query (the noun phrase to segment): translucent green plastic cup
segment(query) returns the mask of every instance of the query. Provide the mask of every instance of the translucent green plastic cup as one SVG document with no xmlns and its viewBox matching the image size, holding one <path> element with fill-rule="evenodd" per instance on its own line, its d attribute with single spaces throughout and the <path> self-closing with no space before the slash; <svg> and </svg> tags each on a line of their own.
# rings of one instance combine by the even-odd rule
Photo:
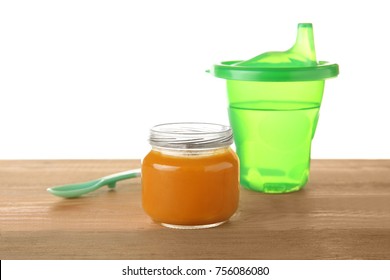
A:
<svg viewBox="0 0 390 280">
<path fill-rule="evenodd" d="M 311 142 L 314 136 L 319 116 L 319 111 L 322 99 L 325 79 L 337 76 L 339 72 L 338 65 L 325 62 L 317 62 L 315 52 L 312 25 L 308 23 L 298 24 L 298 33 L 296 42 L 293 47 L 284 52 L 268 52 L 246 61 L 228 61 L 214 66 L 213 71 L 215 76 L 226 79 L 229 105 L 229 117 L 240 162 L 240 177 L 241 185 L 249 189 L 269 193 L 282 193 L 296 191 L 304 187 L 309 177 Z"/>
</svg>

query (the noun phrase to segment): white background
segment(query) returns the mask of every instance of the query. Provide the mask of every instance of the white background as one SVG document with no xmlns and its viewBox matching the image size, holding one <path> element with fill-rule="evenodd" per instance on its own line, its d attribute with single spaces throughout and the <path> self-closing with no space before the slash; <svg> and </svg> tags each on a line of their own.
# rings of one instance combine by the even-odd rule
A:
<svg viewBox="0 0 390 280">
<path fill-rule="evenodd" d="M 362 280 L 372 279 L 379 280 L 388 280 L 390 275 L 389 260 L 346 260 L 342 261 L 338 260 L 323 260 L 319 261 L 307 260 L 226 260 L 149 260 L 135 260 L 117 261 L 109 260 L 101 261 L 97 260 L 67 261 L 57 261 L 23 260 L 21 261 L 3 261 L 1 274 L 3 280 L 35 279 L 48 280 L 57 279 L 57 280 L 80 279 L 109 279 L 114 280 L 119 279 L 123 280 L 132 279 L 150 280 L 159 279 L 201 279 L 199 280 L 216 279 L 227 280 L 236 279 L 253 280 L 251 279 L 282 280 L 288 279 L 311 280 L 347 279 Z M 124 268 L 127 272 L 127 265 L 132 269 L 142 268 L 153 269 L 176 269 L 179 265 L 183 273 L 188 269 L 207 269 L 207 275 L 197 276 L 190 275 L 172 276 L 123 276 L 122 272 Z M 226 271 L 231 267 L 242 267 L 246 268 L 259 267 L 269 267 L 269 274 L 260 276 L 246 275 L 242 276 L 226 275 L 222 275 L 222 270 L 217 276 L 218 270 L 216 267 L 226 267 Z"/>
<path fill-rule="evenodd" d="M 386 1 L 314 1 L 310 0 L 238 1 L 217 0 L 200 1 L 158 0 L 128 1 L 69 0 L 65 1 L 42 0 L 26 1 L 0 1 L 0 159 L 99 158 L 142 158 L 147 148 L 148 129 L 158 123 L 184 121 L 202 121 L 228 124 L 225 82 L 204 72 L 219 61 L 247 59 L 266 51 L 288 49 L 295 41 L 297 22 L 313 22 L 318 59 L 340 64 L 339 78 L 327 80 L 319 124 L 312 148 L 312 158 L 390 158 L 389 107 L 390 96 L 389 83 L 390 46 L 388 6 Z"/>
</svg>

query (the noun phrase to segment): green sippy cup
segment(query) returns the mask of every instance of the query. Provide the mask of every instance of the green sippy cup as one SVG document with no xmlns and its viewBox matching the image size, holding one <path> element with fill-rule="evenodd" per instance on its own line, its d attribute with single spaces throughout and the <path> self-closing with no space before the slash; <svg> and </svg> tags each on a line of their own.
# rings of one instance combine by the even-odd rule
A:
<svg viewBox="0 0 390 280">
<path fill-rule="evenodd" d="M 226 79 L 229 105 L 229 117 L 240 162 L 240 183 L 246 188 L 267 193 L 283 193 L 297 191 L 304 187 L 309 177 L 311 143 L 316 129 L 323 92 L 325 79 L 337 76 L 339 72 L 338 65 L 322 61 L 317 62 L 314 44 L 312 23 L 299 23 L 296 41 L 292 48 L 284 52 L 267 52 L 245 61 L 228 61 L 214 66 L 212 72 L 217 77 Z"/>
</svg>

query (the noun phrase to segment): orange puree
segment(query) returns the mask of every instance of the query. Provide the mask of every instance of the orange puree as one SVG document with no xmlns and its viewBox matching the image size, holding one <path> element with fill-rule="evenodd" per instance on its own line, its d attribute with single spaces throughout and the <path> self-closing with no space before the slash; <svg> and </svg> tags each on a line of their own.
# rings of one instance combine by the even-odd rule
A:
<svg viewBox="0 0 390 280">
<path fill-rule="evenodd" d="M 157 222 L 175 225 L 206 225 L 226 221 L 233 215 L 237 208 L 239 195 L 238 158 L 230 148 L 222 148 L 211 154 L 198 156 L 170 155 L 152 150 L 144 159 L 142 165 L 142 188 L 143 208 L 152 219 Z"/>
</svg>

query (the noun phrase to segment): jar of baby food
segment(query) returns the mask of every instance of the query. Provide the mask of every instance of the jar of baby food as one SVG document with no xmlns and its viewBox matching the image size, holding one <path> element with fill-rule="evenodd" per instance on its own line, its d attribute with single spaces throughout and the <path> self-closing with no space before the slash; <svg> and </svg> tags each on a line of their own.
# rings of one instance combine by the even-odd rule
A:
<svg viewBox="0 0 390 280">
<path fill-rule="evenodd" d="M 151 129 L 149 141 L 152 149 L 142 162 L 142 201 L 145 212 L 156 222 L 170 228 L 207 228 L 217 226 L 227 221 L 236 211 L 239 198 L 239 165 L 238 158 L 230 146 L 232 142 L 232 131 L 230 127 L 216 124 L 202 123 L 172 123 L 157 125 Z"/>
</svg>

